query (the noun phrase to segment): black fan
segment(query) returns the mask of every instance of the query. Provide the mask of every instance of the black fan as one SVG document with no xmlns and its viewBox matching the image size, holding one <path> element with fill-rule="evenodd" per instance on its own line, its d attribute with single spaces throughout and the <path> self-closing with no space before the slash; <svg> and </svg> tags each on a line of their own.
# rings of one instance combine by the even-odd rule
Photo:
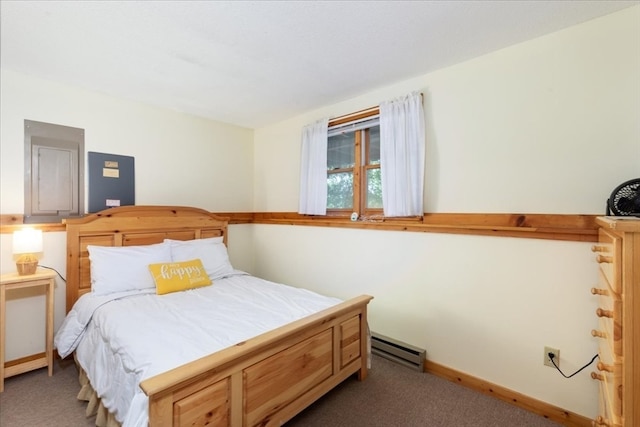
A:
<svg viewBox="0 0 640 427">
<path fill-rule="evenodd" d="M 607 215 L 624 216 L 640 216 L 640 178 L 637 178 L 624 182 L 615 189 L 607 201 Z"/>
</svg>

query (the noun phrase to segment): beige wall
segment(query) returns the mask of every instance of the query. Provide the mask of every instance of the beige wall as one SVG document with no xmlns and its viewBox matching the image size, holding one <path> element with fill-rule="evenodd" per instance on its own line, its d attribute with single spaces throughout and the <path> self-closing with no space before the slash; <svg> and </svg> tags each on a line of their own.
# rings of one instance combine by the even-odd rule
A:
<svg viewBox="0 0 640 427">
<path fill-rule="evenodd" d="M 298 183 L 301 127 L 323 117 L 334 117 L 368 107 L 415 90 L 423 92 L 427 127 L 425 193 L 425 212 L 482 212 L 567 213 L 603 213 L 605 200 L 616 185 L 640 174 L 640 124 L 637 117 L 640 106 L 640 5 L 559 32 L 489 54 L 445 69 L 391 85 L 344 102 L 306 113 L 255 131 L 254 207 L 256 211 L 295 211 L 298 207 Z"/>
<path fill-rule="evenodd" d="M 606 197 L 622 182 L 640 175 L 640 7 L 636 7 L 360 96 L 255 131 L 254 199 L 256 211 L 297 211 L 301 127 L 322 117 L 333 117 L 368 107 L 416 89 L 424 92 L 427 129 L 427 151 L 425 187 L 425 212 L 496 212 L 604 214 Z M 587 370 L 568 381 L 542 363 L 544 345 L 561 349 L 561 368 L 571 374 L 596 355 L 596 342 L 589 331 L 596 326 L 596 302 L 588 290 L 595 284 L 597 272 L 589 244 L 526 239 L 264 225 L 254 226 L 256 275 L 346 298 L 363 293 L 375 296 L 370 308 L 371 330 L 426 348 L 430 360 L 592 418 L 597 412 L 597 386 Z"/>
<path fill-rule="evenodd" d="M 135 157 L 136 193 L 136 204 L 196 205 L 205 209 L 223 211 L 244 211 L 252 209 L 253 155 L 253 131 L 251 130 L 82 90 L 78 88 L 45 81 L 2 69 L 0 111 L 2 122 L 0 137 L 1 146 L 0 173 L 2 188 L 0 199 L 0 213 L 23 213 L 23 187 L 24 119 L 29 119 L 85 129 L 85 150 L 131 156 Z"/>
<path fill-rule="evenodd" d="M 136 204 L 196 206 L 213 211 L 251 211 L 253 202 L 253 130 L 238 127 L 86 91 L 76 87 L 50 82 L 2 69 L 0 80 L 0 214 L 23 213 L 24 151 L 24 118 L 85 129 L 85 152 L 94 151 L 135 157 Z M 10 292 L 7 307 L 7 342 L 6 359 L 10 360 L 42 351 L 44 340 L 44 297 L 38 293 Z M 44 233 L 44 254 L 40 264 L 51 266 L 65 276 L 65 233 Z M 249 248 L 250 230 L 243 226 L 233 226 L 231 232 L 230 256 L 238 268 L 251 269 L 252 256 Z M 12 234 L 0 234 L 0 273 L 16 271 L 11 249 Z M 65 286 L 62 280 L 56 279 L 55 330 L 60 326 L 65 314 Z"/>
</svg>

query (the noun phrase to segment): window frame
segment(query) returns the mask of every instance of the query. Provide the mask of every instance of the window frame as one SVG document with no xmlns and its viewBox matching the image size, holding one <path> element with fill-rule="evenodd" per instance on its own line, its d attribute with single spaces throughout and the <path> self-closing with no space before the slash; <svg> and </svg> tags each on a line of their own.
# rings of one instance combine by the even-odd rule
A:
<svg viewBox="0 0 640 427">
<path fill-rule="evenodd" d="M 330 174 L 349 172 L 353 172 L 353 197 L 352 208 L 347 209 L 333 208 L 327 208 L 327 216 L 342 217 L 350 217 L 353 212 L 357 212 L 360 218 L 383 217 L 383 208 L 367 208 L 367 201 L 368 190 L 367 181 L 367 172 L 372 169 L 381 169 L 381 163 L 370 165 L 370 135 L 369 128 L 365 128 L 354 131 L 354 164 L 353 168 L 341 168 L 331 170 L 327 169 L 327 181 Z M 379 115 L 379 106 L 367 109 L 333 119 L 328 122 L 329 129 L 370 118 L 372 119 Z"/>
</svg>

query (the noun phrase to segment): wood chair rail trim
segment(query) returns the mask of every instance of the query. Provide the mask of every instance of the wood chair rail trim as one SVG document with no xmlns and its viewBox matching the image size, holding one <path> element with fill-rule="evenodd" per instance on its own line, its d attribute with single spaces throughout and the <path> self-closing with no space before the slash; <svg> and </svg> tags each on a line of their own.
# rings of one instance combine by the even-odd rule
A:
<svg viewBox="0 0 640 427">
<path fill-rule="evenodd" d="M 597 242 L 598 234 L 598 226 L 595 219 L 599 215 L 579 214 L 535 214 L 513 213 L 425 213 L 422 217 L 402 218 L 391 218 L 373 217 L 352 221 L 345 215 L 311 216 L 290 212 L 211 212 L 215 215 L 228 218 L 230 224 L 265 224 L 349 228 L 397 231 L 477 235 L 571 241 Z M 21 214 L 2 214 L 0 218 L 0 233 L 10 233 L 23 225 Z M 46 232 L 65 231 L 65 224 L 60 223 L 52 224 L 33 224 L 33 226 Z"/>
</svg>

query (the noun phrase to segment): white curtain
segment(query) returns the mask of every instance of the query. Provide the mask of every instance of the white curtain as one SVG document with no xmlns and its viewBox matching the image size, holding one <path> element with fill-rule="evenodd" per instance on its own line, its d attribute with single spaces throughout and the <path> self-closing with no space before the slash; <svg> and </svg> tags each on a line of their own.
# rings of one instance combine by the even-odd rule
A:
<svg viewBox="0 0 640 427">
<path fill-rule="evenodd" d="M 423 199 L 425 148 L 425 127 L 421 93 L 412 93 L 404 97 L 381 103 L 380 108 L 380 153 L 383 211 L 385 216 L 423 216 Z"/>
<path fill-rule="evenodd" d="M 325 215 L 327 202 L 327 171 L 328 117 L 303 127 L 302 138 L 301 168 L 299 214 L 320 215 Z"/>
</svg>

